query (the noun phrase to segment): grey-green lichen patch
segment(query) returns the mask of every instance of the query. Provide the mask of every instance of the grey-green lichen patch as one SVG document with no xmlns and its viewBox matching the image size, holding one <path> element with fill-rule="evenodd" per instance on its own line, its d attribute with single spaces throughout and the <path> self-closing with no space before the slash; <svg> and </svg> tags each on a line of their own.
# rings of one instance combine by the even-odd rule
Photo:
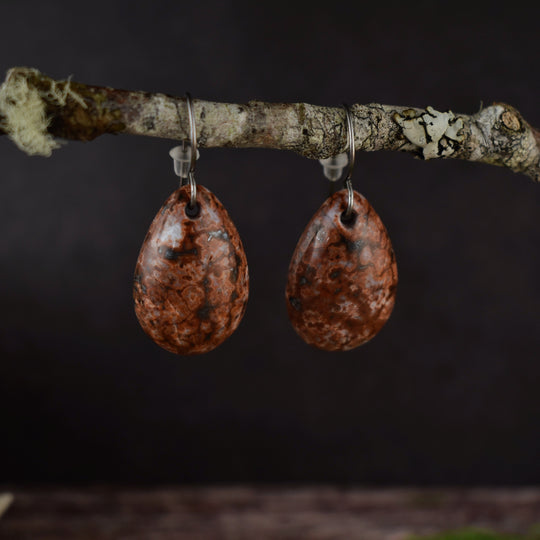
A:
<svg viewBox="0 0 540 540">
<path fill-rule="evenodd" d="M 29 84 L 27 75 L 39 75 L 38 71 L 32 68 L 16 68 L 8 71 L 5 82 L 0 86 L 0 112 L 2 116 L 0 126 L 20 149 L 31 155 L 50 156 L 53 150 L 61 146 L 47 130 L 51 121 L 46 112 L 48 101 L 60 106 L 65 106 L 68 96 L 75 100 L 85 108 L 86 105 L 80 96 L 70 88 L 70 80 L 64 81 L 56 81 L 52 80 L 47 90 L 40 90 Z"/>
<path fill-rule="evenodd" d="M 462 119 L 455 116 L 452 111 L 442 112 L 437 111 L 432 107 L 428 106 L 425 112 L 417 116 L 414 110 L 409 109 L 405 111 L 403 116 L 396 112 L 393 117 L 394 121 L 402 128 L 403 135 L 413 144 L 421 148 L 424 159 L 429 159 L 449 156 L 454 152 L 455 142 L 462 142 L 466 136 L 462 133 L 464 124 Z"/>
<path fill-rule="evenodd" d="M 26 78 L 22 76 L 18 76 L 11 70 L 7 75 L 6 80 L 0 88 L 0 110 L 3 116 L 1 126 L 18 148 L 30 155 L 50 156 L 53 150 L 60 146 L 47 131 L 50 121 L 46 114 L 46 104 L 37 89 L 30 86 Z"/>
</svg>

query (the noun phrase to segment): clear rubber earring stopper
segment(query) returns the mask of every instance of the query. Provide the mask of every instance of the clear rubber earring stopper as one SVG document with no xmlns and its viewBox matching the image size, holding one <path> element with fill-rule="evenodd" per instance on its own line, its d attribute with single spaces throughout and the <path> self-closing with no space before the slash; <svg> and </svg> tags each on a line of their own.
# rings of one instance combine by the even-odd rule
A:
<svg viewBox="0 0 540 540">
<path fill-rule="evenodd" d="M 191 167 L 191 159 L 192 149 L 190 144 L 184 142 L 183 144 L 172 148 L 169 153 L 174 162 L 174 170 L 175 174 L 183 179 L 188 178 Z M 199 151 L 197 149 L 196 155 L 196 159 L 199 159 L 200 155 Z"/>
<path fill-rule="evenodd" d="M 331 181 L 335 182 L 341 178 L 342 174 L 344 168 L 348 165 L 349 161 L 347 153 L 342 153 L 335 156 L 319 160 L 319 161 L 323 168 L 323 172 L 326 178 Z"/>
</svg>

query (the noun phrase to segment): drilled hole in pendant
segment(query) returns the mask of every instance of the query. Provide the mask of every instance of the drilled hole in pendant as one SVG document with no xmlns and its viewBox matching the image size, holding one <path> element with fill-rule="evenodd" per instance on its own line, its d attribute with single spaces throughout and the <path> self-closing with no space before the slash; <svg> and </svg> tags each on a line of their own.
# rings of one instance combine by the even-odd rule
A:
<svg viewBox="0 0 540 540">
<path fill-rule="evenodd" d="M 186 216 L 193 219 L 194 218 L 198 217 L 200 213 L 200 206 L 198 202 L 195 202 L 192 206 L 189 202 L 186 206 L 185 209 Z"/>
<path fill-rule="evenodd" d="M 340 216 L 340 219 L 341 223 L 347 227 L 352 228 L 356 222 L 357 214 L 356 212 L 352 212 L 347 216 L 345 211 L 343 211 Z"/>
</svg>

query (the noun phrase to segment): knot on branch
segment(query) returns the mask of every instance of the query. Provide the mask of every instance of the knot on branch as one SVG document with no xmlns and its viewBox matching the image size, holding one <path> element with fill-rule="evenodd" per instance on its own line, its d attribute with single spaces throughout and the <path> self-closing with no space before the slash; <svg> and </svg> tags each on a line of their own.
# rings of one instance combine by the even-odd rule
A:
<svg viewBox="0 0 540 540">
<path fill-rule="evenodd" d="M 471 125 L 471 131 L 479 131 L 481 143 L 479 147 L 482 161 L 496 165 L 505 166 L 517 172 L 525 173 L 540 182 L 540 160 L 538 148 L 538 141 L 534 130 L 514 107 L 503 103 L 496 103 L 482 110 L 474 116 Z M 474 153 L 470 159 L 475 158 Z"/>
</svg>

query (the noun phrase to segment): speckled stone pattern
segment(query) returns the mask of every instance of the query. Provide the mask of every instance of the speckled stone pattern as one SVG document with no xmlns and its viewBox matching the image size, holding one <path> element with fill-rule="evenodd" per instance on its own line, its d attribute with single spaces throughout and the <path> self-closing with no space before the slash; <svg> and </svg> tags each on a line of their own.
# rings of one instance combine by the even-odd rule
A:
<svg viewBox="0 0 540 540">
<path fill-rule="evenodd" d="M 144 331 L 159 345 L 168 351 L 182 355 L 205 353 L 215 348 L 228 338 L 237 327 L 245 311 L 248 297 L 248 269 L 245 253 L 238 233 L 224 207 L 210 191 L 197 185 L 197 202 L 200 208 L 198 216 L 190 217 L 185 213 L 190 197 L 190 186 L 183 186 L 171 195 L 154 219 L 142 246 L 136 266 L 134 278 L 134 295 L 136 315 Z"/>
<path fill-rule="evenodd" d="M 350 222 L 342 222 L 341 217 L 347 206 L 347 191 L 344 189 L 329 197 L 315 214 L 300 238 L 290 264 L 286 294 L 288 313 L 294 328 L 307 343 L 327 351 L 340 351 L 349 350 L 365 343 L 376 335 L 388 319 L 393 309 L 397 284 L 397 268 L 394 253 L 386 230 L 381 220 L 369 203 L 361 194 L 354 192 L 353 214 Z"/>
</svg>

